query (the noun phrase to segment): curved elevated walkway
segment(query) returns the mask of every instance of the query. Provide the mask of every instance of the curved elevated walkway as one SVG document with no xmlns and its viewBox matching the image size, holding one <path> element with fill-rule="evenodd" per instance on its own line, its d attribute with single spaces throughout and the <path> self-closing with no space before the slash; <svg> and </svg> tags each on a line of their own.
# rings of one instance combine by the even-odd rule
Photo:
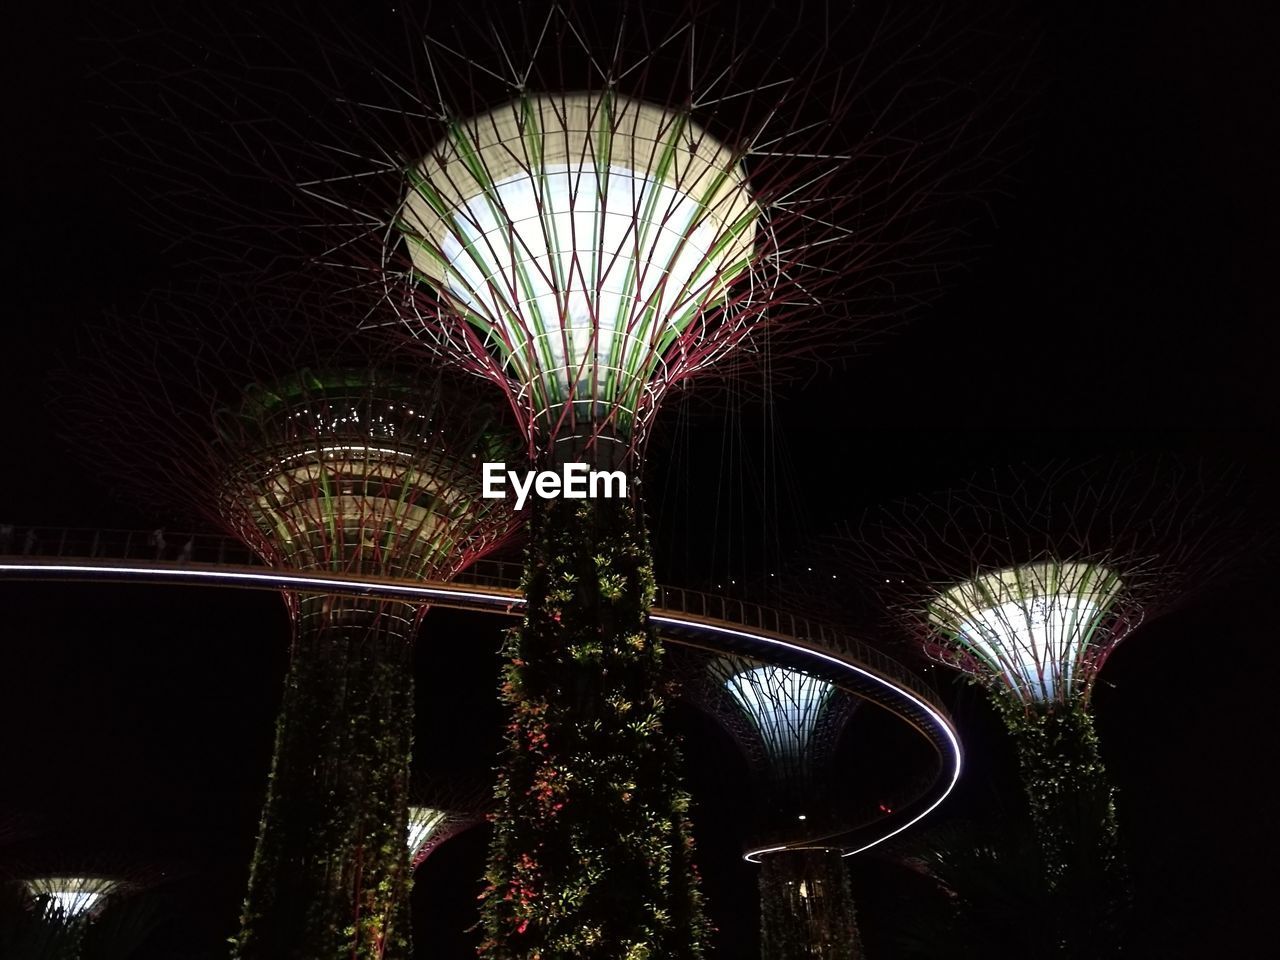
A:
<svg viewBox="0 0 1280 960">
<path fill-rule="evenodd" d="M 715 652 L 736 653 L 817 675 L 846 691 L 885 708 L 915 729 L 933 748 L 937 762 L 926 784 L 916 786 L 888 814 L 877 814 L 832 836 L 796 836 L 769 847 L 747 852 L 748 860 L 775 849 L 838 846 L 846 856 L 861 852 L 908 828 L 938 806 L 953 789 L 962 767 L 962 750 L 955 728 L 935 691 L 903 666 L 873 648 L 826 625 L 741 600 L 675 587 L 660 586 L 649 618 L 664 640 Z M 158 541 L 153 532 L 17 526 L 4 524 L 0 526 L 0 581 L 44 580 L 113 583 L 181 584 L 267 590 L 298 590 L 414 600 L 439 606 L 519 617 L 525 604 L 519 588 L 520 564 L 481 560 L 451 582 L 420 582 L 266 567 L 241 543 L 226 537 L 165 531 Z"/>
</svg>

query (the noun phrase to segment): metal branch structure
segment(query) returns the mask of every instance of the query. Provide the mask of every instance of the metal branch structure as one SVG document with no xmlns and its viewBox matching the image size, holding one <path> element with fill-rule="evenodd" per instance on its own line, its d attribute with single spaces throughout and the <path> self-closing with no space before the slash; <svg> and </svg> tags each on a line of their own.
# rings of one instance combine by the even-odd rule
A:
<svg viewBox="0 0 1280 960">
<path fill-rule="evenodd" d="M 493 802 L 491 785 L 430 777 L 413 789 L 409 811 L 409 845 L 412 867 L 416 871 L 436 849 L 450 839 L 484 822 L 490 814 Z"/>
<path fill-rule="evenodd" d="M 578 461 L 637 472 L 649 425 L 668 391 L 789 326 L 822 326 L 823 292 L 842 276 L 885 278 L 938 239 L 908 251 L 883 238 L 912 236 L 908 223 L 944 180 L 945 151 L 914 144 L 903 153 L 879 136 L 847 155 L 829 137 L 855 93 L 848 79 L 820 69 L 796 77 L 752 72 L 759 47 L 704 58 L 695 26 L 685 21 L 640 52 L 627 51 L 627 31 L 592 38 L 565 10 L 554 8 L 525 53 L 498 46 L 508 70 L 483 103 L 474 93 L 505 72 L 462 54 L 464 87 L 443 91 L 436 63 L 458 55 L 444 45 L 427 59 L 435 85 L 414 112 L 440 118 L 427 149 L 409 157 L 394 214 L 377 226 L 378 260 L 357 265 L 382 284 L 416 343 L 499 386 L 524 427 L 532 459 L 546 466 Z M 633 504 L 534 503 L 526 591 L 531 605 L 503 687 L 513 715 L 491 860 L 483 952 L 494 957 L 623 949 L 629 955 L 699 956 L 698 906 L 680 860 L 691 847 L 680 826 L 686 803 L 675 786 L 672 751 L 662 736 L 661 648 L 644 629 L 642 612 L 652 598 L 651 560 L 641 518 Z M 621 914 L 601 891 L 634 872 L 647 877 L 639 909 Z M 883 148 L 911 199 L 872 186 Z M 853 188 L 855 158 L 873 161 Z M 913 129 L 929 129 L 929 120 L 912 113 Z"/>
<path fill-rule="evenodd" d="M 1063 903 L 1092 904 L 1093 917 L 1062 917 L 1061 947 L 1075 955 L 1100 956 L 1115 948 L 1115 911 L 1123 884 L 1113 794 L 1102 763 L 1090 708 L 1090 693 L 1109 655 L 1131 632 L 1213 581 L 1251 542 L 1231 473 L 1175 462 L 1126 458 L 993 471 L 958 489 L 871 512 L 839 545 L 844 557 L 878 593 L 903 634 L 914 637 L 932 657 L 988 686 L 1014 738 L 1048 883 Z"/>
<path fill-rule="evenodd" d="M 855 960 L 863 956 L 852 894 L 839 843 L 840 813 L 831 789 L 833 755 L 838 739 L 859 701 L 817 676 L 741 657 L 691 658 L 683 688 L 731 732 L 750 762 L 759 806 L 760 834 L 751 841 L 748 858 L 761 864 L 760 879 L 762 956 L 783 959 Z"/>
<path fill-rule="evenodd" d="M 430 338 L 459 347 L 467 362 L 488 367 L 489 377 L 503 379 L 536 436 L 569 442 L 574 457 L 584 437 L 596 442 L 602 433 L 623 444 L 637 436 L 668 383 L 715 357 L 747 319 L 717 320 L 735 281 L 742 280 L 756 260 L 757 233 L 765 229 L 740 156 L 696 125 L 687 114 L 605 90 L 593 93 L 528 95 L 451 127 L 447 138 L 411 171 L 411 187 L 397 225 L 408 245 L 413 271 L 441 300 L 432 313 L 413 312 Z M 756 278 L 744 286 L 768 288 L 766 279 Z"/>
<path fill-rule="evenodd" d="M 21 914 L 6 924 L 4 942 L 5 956 L 75 958 L 130 955 L 146 942 L 155 927 L 154 905 L 142 900 L 125 901 L 169 877 L 168 871 L 138 860 L 135 849 L 100 850 L 88 854 L 77 838 L 49 846 L 44 838 L 24 845 L 25 851 L 6 851 L 6 862 L 2 872 L 6 887 L 11 880 L 20 893 Z"/>
<path fill-rule="evenodd" d="M 133 143 L 131 159 L 165 184 L 164 201 L 144 204 L 155 224 L 179 240 L 218 250 L 215 235 L 233 239 L 220 253 L 227 270 L 242 269 L 246 248 L 328 263 L 339 288 L 376 291 L 392 301 L 414 343 L 497 385 L 516 411 L 536 458 L 598 445 L 602 461 L 640 450 L 668 391 L 734 374 L 748 364 L 770 374 L 789 356 L 804 374 L 940 293 L 939 278 L 971 256 L 970 222 L 1011 161 L 1017 139 L 1008 133 L 1018 112 L 1016 29 L 1004 36 L 983 14 L 954 5 L 873 15 L 824 9 L 759 12 L 747 22 L 693 7 L 670 14 L 631 2 L 614 5 L 487 6 L 419 22 L 409 13 L 391 29 L 362 19 L 253 22 L 254 46 L 221 48 L 205 37 L 236 34 L 226 22 L 210 22 L 195 52 L 177 43 L 174 68 L 120 86 L 121 140 Z M 155 83 L 164 85 L 168 113 L 156 111 Z"/>
<path fill-rule="evenodd" d="M 511 643 L 501 691 L 512 712 L 484 904 L 484 956 L 699 957 L 705 936 L 674 746 L 663 731 L 662 648 L 645 623 L 654 594 L 651 554 L 635 489 L 649 427 L 671 389 L 790 354 L 806 357 L 803 370 L 936 294 L 938 274 L 958 261 L 967 224 L 952 202 L 985 189 L 1007 158 L 998 146 L 1009 60 L 974 57 L 971 42 L 985 34 L 955 15 L 887 15 L 877 24 L 823 15 L 799 27 L 786 11 L 745 24 L 695 10 L 668 19 L 643 5 L 572 7 L 556 3 L 545 9 L 501 5 L 457 24 L 411 25 L 402 61 L 375 30 L 316 42 L 315 68 L 230 82 L 236 122 L 207 136 L 180 130 L 201 168 L 230 151 L 252 179 L 287 181 L 290 212 L 254 242 L 300 246 L 359 300 L 371 289 L 394 311 L 405 343 L 496 386 L 521 425 L 529 459 L 543 468 L 581 462 L 634 475 L 626 499 L 534 500 L 530 509 L 524 626 Z M 250 210 L 227 206 L 251 222 L 264 218 L 255 195 Z M 364 325 L 387 323 L 373 310 Z"/>
<path fill-rule="evenodd" d="M 120 879 L 96 876 L 48 876 L 23 879 L 22 884 L 28 896 L 35 900 L 45 900 L 68 921 L 94 918 L 106 907 L 108 899 L 120 890 L 124 884 Z"/>
<path fill-rule="evenodd" d="M 80 381 L 89 429 L 105 414 L 111 421 L 97 442 L 100 468 L 135 483 L 143 498 L 159 499 L 236 536 L 270 565 L 295 570 L 440 581 L 448 578 L 510 538 L 515 520 L 503 501 L 482 499 L 477 461 L 509 445 L 494 411 L 429 373 L 395 364 L 374 341 L 346 335 L 344 318 L 309 300 L 281 308 L 236 290 L 223 290 L 207 305 L 177 298 L 152 304 L 148 314 L 116 322 Z M 272 770 L 237 948 L 239 957 L 392 957 L 408 955 L 408 796 L 413 707 L 412 649 L 424 602 L 318 592 L 285 594 L 294 623 L 290 663 L 277 729 Z M 152 534 L 158 558 L 171 550 L 161 527 Z"/>
</svg>

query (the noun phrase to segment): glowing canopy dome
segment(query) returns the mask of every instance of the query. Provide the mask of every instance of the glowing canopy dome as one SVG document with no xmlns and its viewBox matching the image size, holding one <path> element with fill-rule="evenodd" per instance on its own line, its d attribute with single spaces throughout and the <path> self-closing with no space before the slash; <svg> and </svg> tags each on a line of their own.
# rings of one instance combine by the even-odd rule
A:
<svg viewBox="0 0 1280 960">
<path fill-rule="evenodd" d="M 283 561 L 293 567 L 423 578 L 446 578 L 506 537 L 515 523 L 504 502 L 480 497 L 477 461 L 481 455 L 504 457 L 503 443 L 490 429 L 484 405 L 462 407 L 437 384 L 406 384 L 371 371 L 316 374 L 306 371 L 271 388 L 254 388 L 239 409 L 224 413 L 219 426 L 232 466 L 222 490 L 222 514 L 270 562 Z"/>
<path fill-rule="evenodd" d="M 528 95 L 450 128 L 449 136 L 410 172 L 412 184 L 398 225 L 409 242 L 414 270 L 431 285 L 450 308 L 465 317 L 484 349 L 500 358 L 526 401 L 553 427 L 571 401 L 570 422 L 612 419 L 618 433 L 630 431 L 651 380 L 674 376 L 673 364 L 687 365 L 689 348 L 711 324 L 710 311 L 727 300 L 727 285 L 746 271 L 754 256 L 760 211 L 753 201 L 738 155 L 694 124 L 685 113 L 603 92 L 562 95 Z"/>
<path fill-rule="evenodd" d="M 757 729 L 772 763 L 779 768 L 803 767 L 810 754 L 811 742 L 820 719 L 835 689 L 831 684 L 808 675 L 776 666 L 754 666 L 727 675 L 724 681 L 726 688 Z"/>
<path fill-rule="evenodd" d="M 46 898 L 64 915 L 69 918 L 95 915 L 105 907 L 106 899 L 120 887 L 119 881 L 96 877 L 44 877 L 27 879 L 23 884 L 29 895 L 35 898 Z"/>
<path fill-rule="evenodd" d="M 415 805 L 408 808 L 408 842 L 411 864 L 415 870 L 438 847 L 451 838 L 484 820 L 484 814 L 477 811 L 468 811 Z"/>
<path fill-rule="evenodd" d="M 414 806 L 409 808 L 409 821 L 408 842 L 411 858 L 416 861 L 418 855 L 432 838 L 451 818 L 448 811 L 428 807 Z"/>
<path fill-rule="evenodd" d="M 930 620 L 997 677 L 1026 704 L 1068 699 L 1087 681 L 1086 663 L 1092 641 L 1123 586 L 1119 577 L 1099 564 L 1045 562 L 1018 566 L 986 574 L 943 591 L 929 607 Z"/>
</svg>

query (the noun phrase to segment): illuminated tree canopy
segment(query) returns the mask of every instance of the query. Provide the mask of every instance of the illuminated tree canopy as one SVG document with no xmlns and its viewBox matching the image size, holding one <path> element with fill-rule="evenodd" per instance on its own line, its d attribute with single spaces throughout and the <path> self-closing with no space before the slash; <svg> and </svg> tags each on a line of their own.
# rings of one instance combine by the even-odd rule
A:
<svg viewBox="0 0 1280 960">
<path fill-rule="evenodd" d="M 94 916 L 106 906 L 106 900 L 122 887 L 122 882 L 116 879 L 101 877 L 75 876 L 50 876 L 24 879 L 23 886 L 31 898 L 47 898 L 67 919 Z"/>
<path fill-rule="evenodd" d="M 959 488 L 898 503 L 868 513 L 836 546 L 840 557 L 883 602 L 904 633 L 919 640 L 931 656 L 1009 695 L 1027 709 L 1087 701 L 1097 675 L 1116 646 L 1139 625 L 1169 609 L 1225 573 L 1256 537 L 1246 527 L 1232 472 L 1174 461 L 1125 457 L 1078 464 L 1057 463 L 992 471 Z"/>
</svg>

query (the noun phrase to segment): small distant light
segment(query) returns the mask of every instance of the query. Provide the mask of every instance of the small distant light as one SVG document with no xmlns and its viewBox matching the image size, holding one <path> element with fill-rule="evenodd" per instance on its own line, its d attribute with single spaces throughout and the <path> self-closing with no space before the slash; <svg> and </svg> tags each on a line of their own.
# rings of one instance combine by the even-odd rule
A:
<svg viewBox="0 0 1280 960">
<path fill-rule="evenodd" d="M 801 814 L 797 816 L 799 821 L 804 821 L 808 818 L 805 814 Z"/>
</svg>

